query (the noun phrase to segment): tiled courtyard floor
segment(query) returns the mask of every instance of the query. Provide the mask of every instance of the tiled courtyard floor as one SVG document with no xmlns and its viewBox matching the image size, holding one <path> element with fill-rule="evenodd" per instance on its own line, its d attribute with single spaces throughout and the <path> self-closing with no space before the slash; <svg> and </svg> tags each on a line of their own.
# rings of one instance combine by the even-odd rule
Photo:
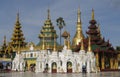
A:
<svg viewBox="0 0 120 77">
<path fill-rule="evenodd" d="M 120 71 L 118 72 L 106 72 L 92 73 L 88 73 L 90 74 L 86 73 L 87 74 L 82 73 L 63 73 L 65 74 L 59 73 L 52 73 L 54 74 L 48 73 L 41 73 L 27 72 L 16 72 L 4 73 L 0 73 L 0 77 L 120 77 Z"/>
</svg>

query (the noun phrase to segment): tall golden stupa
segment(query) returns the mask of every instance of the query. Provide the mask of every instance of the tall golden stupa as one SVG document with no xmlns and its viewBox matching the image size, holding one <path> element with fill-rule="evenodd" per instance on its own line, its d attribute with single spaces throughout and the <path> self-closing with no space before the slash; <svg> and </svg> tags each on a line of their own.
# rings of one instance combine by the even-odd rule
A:
<svg viewBox="0 0 120 77">
<path fill-rule="evenodd" d="M 81 15 L 80 9 L 78 9 L 77 18 L 77 23 L 75 36 L 74 36 L 72 44 L 73 46 L 77 45 L 82 41 L 80 40 L 84 39 L 84 34 L 83 36 L 82 28 Z"/>
</svg>

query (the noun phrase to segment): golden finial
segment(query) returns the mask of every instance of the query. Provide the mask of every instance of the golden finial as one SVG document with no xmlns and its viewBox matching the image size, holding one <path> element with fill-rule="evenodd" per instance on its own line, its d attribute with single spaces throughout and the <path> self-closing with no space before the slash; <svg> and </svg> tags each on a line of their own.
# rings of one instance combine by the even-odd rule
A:
<svg viewBox="0 0 120 77">
<path fill-rule="evenodd" d="M 91 52 L 92 51 L 91 46 L 91 37 L 89 35 L 88 42 L 88 52 Z"/>
<path fill-rule="evenodd" d="M 19 21 L 19 11 L 17 14 L 17 19 L 16 17 L 17 20 L 15 21 Z"/>
<path fill-rule="evenodd" d="M 42 43 L 43 42 L 42 46 L 42 50 L 45 50 L 45 46 L 44 42 L 45 44 L 44 34 L 42 34 L 43 39 Z"/>
<path fill-rule="evenodd" d="M 94 9 L 92 9 L 92 20 L 94 20 Z"/>
<path fill-rule="evenodd" d="M 80 7 L 78 10 L 78 15 L 77 19 L 78 17 L 77 22 L 80 22 L 81 25 L 81 16 Z"/>
<path fill-rule="evenodd" d="M 81 42 L 81 50 L 84 50 L 84 42 L 82 37 Z"/>
<path fill-rule="evenodd" d="M 56 39 L 54 34 L 54 46 L 53 51 L 56 51 Z"/>
<path fill-rule="evenodd" d="M 70 33 L 68 36 L 68 43 L 67 46 L 69 50 L 70 48 Z"/>
<path fill-rule="evenodd" d="M 50 10 L 48 8 L 48 19 L 50 19 Z"/>
<path fill-rule="evenodd" d="M 4 45 L 6 45 L 6 36 L 4 36 Z"/>
</svg>

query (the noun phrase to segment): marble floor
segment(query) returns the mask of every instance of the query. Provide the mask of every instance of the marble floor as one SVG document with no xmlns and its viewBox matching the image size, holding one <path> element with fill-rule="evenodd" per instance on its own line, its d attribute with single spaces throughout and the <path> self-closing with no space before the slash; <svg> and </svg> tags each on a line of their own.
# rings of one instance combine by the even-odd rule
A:
<svg viewBox="0 0 120 77">
<path fill-rule="evenodd" d="M 41 73 L 27 72 L 12 72 L 8 73 L 0 73 L 0 77 L 120 77 L 120 72 L 107 72 L 93 73 L 88 73 L 90 74 L 86 73 L 87 74 L 83 73 L 64 73 L 66 74 L 58 73 L 52 73 L 54 74 L 48 73 Z"/>
</svg>

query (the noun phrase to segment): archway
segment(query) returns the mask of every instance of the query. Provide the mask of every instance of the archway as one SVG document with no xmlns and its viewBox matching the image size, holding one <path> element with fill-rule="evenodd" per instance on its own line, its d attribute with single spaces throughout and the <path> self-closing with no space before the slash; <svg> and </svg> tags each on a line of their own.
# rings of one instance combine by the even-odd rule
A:
<svg viewBox="0 0 120 77">
<path fill-rule="evenodd" d="M 53 62 L 52 65 L 52 73 L 57 73 L 57 66 L 56 62 Z"/>
<path fill-rule="evenodd" d="M 1 61 L 0 63 L 0 71 L 2 71 L 4 66 L 3 65 Z"/>
<path fill-rule="evenodd" d="M 33 73 L 35 71 L 35 67 L 36 65 L 37 64 L 34 63 L 30 64 L 30 69 Z"/>
<path fill-rule="evenodd" d="M 110 56 L 106 56 L 105 59 L 105 69 L 110 69 Z"/>
<path fill-rule="evenodd" d="M 6 70 L 9 71 L 11 70 L 11 63 L 7 63 L 6 66 Z"/>
<path fill-rule="evenodd" d="M 85 73 L 86 73 L 86 65 L 83 65 L 82 68 L 82 72 Z"/>
<path fill-rule="evenodd" d="M 72 62 L 68 61 L 67 64 L 67 73 L 72 73 Z"/>
<path fill-rule="evenodd" d="M 24 71 L 28 71 L 28 62 L 26 60 L 25 63 Z"/>
</svg>

